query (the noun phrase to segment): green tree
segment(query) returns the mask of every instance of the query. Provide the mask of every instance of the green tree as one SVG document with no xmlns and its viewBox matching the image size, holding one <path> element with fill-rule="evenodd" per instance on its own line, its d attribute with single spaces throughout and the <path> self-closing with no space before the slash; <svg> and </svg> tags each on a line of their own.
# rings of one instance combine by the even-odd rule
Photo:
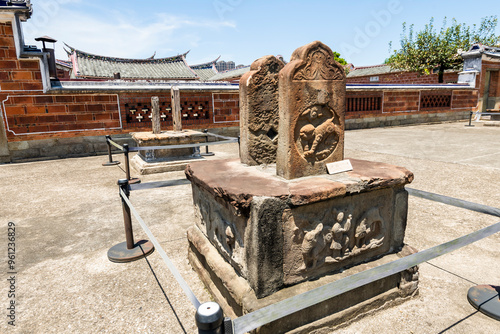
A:
<svg viewBox="0 0 500 334">
<path fill-rule="evenodd" d="M 345 67 L 348 63 L 347 62 L 345 59 L 340 57 L 340 53 L 333 51 L 334 56 L 334 60 L 336 61 Z M 346 76 L 349 72 L 349 70 L 348 68 L 344 68 L 344 69 Z"/>
<path fill-rule="evenodd" d="M 445 16 L 442 28 L 437 32 L 434 26 L 434 18 L 420 31 L 414 33 L 414 24 L 410 25 L 408 30 L 406 23 L 403 23 L 403 31 L 400 42 L 401 48 L 398 50 L 394 50 L 387 62 L 392 68 L 404 71 L 414 71 L 423 74 L 431 74 L 433 69 L 438 69 L 439 77 L 439 82 L 443 83 L 443 74 L 446 69 L 460 69 L 463 63 L 463 59 L 458 53 L 458 49 L 468 50 L 473 43 L 481 43 L 487 45 L 494 46 L 500 44 L 500 35 L 495 35 L 495 31 L 497 24 L 497 16 L 490 16 L 481 19 L 481 23 L 478 27 L 475 23 L 471 28 L 463 23 L 458 23 L 453 17 L 451 26 L 447 28 L 447 21 Z M 392 41 L 388 46 L 392 49 Z"/>
<path fill-rule="evenodd" d="M 347 65 L 347 64 L 346 60 L 340 57 L 340 53 L 339 53 L 335 51 L 333 51 L 335 61 L 339 62 L 342 65 Z"/>
</svg>

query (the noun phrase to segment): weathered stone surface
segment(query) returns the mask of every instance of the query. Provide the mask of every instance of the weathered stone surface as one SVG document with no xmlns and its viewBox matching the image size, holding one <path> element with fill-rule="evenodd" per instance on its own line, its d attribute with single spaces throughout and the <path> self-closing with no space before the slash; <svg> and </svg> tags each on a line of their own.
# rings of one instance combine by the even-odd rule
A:
<svg viewBox="0 0 500 334">
<path fill-rule="evenodd" d="M 404 229 L 406 225 L 406 217 L 395 216 L 394 212 L 398 210 L 395 204 L 406 205 L 402 202 L 396 203 L 395 198 L 399 192 L 407 193 L 402 189 L 387 188 L 338 198 L 298 207 L 285 211 L 283 224 L 284 242 L 284 284 L 289 285 L 329 272 L 334 272 L 346 267 L 401 248 L 403 244 L 400 235 L 404 236 Z M 397 234 L 398 238 L 394 239 Z"/>
<path fill-rule="evenodd" d="M 247 280 L 258 299 L 267 296 L 287 286 L 372 259 L 378 256 L 394 252 L 402 247 L 406 222 L 407 194 L 403 187 L 412 180 L 414 174 L 401 167 L 352 159 L 353 170 L 349 172 L 290 180 L 286 180 L 275 175 L 273 166 L 264 167 L 242 165 L 236 160 L 218 160 L 190 163 L 185 172 L 192 184 L 197 227 L 236 271 Z"/>
<path fill-rule="evenodd" d="M 193 226 L 188 230 L 189 250 L 188 256 L 191 264 L 209 290 L 228 316 L 235 317 L 243 315 L 316 288 L 371 268 L 396 260 L 401 257 L 411 255 L 417 251 L 406 245 L 398 254 L 391 254 L 364 264 L 346 269 L 342 272 L 331 275 L 325 275 L 315 280 L 307 281 L 282 289 L 264 298 L 258 298 L 246 279 L 242 278 L 234 269 L 220 254 L 197 227 Z M 328 333 L 361 314 L 392 304 L 397 304 L 418 293 L 418 267 L 414 267 L 386 278 L 348 292 L 266 325 L 252 332 L 261 334 L 270 333 L 276 334 L 288 332 L 299 333 L 308 333 L 325 328 L 331 330 L 320 333 Z"/>
<path fill-rule="evenodd" d="M 298 206 L 343 196 L 347 194 L 363 192 L 368 190 L 402 186 L 413 181 L 413 173 L 402 167 L 387 164 L 356 159 L 350 159 L 354 170 L 334 175 L 326 175 L 292 180 L 286 180 L 275 175 L 273 164 L 265 168 L 257 166 L 248 167 L 240 164 L 238 160 L 217 160 L 202 162 L 194 162 L 188 165 L 185 172 L 188 179 L 193 183 L 206 190 L 213 195 L 225 200 L 237 209 L 248 212 L 251 200 L 255 196 L 280 198 L 287 201 L 292 205 Z"/>
<path fill-rule="evenodd" d="M 190 130 L 186 130 L 182 131 L 164 131 L 158 134 L 154 134 L 151 132 L 141 132 L 133 133 L 132 137 L 139 147 L 176 145 L 187 144 L 200 143 L 205 141 L 205 135 L 201 132 Z M 194 157 L 200 157 L 199 148 L 179 148 L 177 149 L 143 150 L 139 152 L 140 157 L 147 162 L 157 162 L 172 159 Z"/>
<path fill-rule="evenodd" d="M 159 100 L 158 96 L 153 96 L 152 98 L 151 96 L 152 116 L 152 130 L 153 134 L 160 134 L 161 132 L 161 121 L 159 109 Z"/>
<path fill-rule="evenodd" d="M 344 141 L 345 103 L 345 72 L 341 65 L 334 60 L 334 56 L 330 48 L 319 41 L 315 41 L 295 50 L 290 61 L 279 73 L 279 133 L 277 159 L 277 174 L 287 179 L 292 179 L 304 176 L 326 174 L 326 163 L 343 160 Z"/>
<path fill-rule="evenodd" d="M 174 85 L 171 89 L 171 98 L 172 110 L 173 126 L 173 130 L 176 131 L 182 131 L 181 107 L 180 104 L 180 92 L 178 87 Z"/>
<path fill-rule="evenodd" d="M 274 56 L 265 56 L 254 61 L 250 67 L 250 71 L 246 73 L 241 77 L 239 86 L 240 92 L 240 154 L 241 162 L 250 165 L 268 164 L 276 162 L 276 153 L 278 142 L 278 133 L 279 115 L 278 106 L 279 102 L 278 87 L 278 74 L 285 64 Z"/>
</svg>

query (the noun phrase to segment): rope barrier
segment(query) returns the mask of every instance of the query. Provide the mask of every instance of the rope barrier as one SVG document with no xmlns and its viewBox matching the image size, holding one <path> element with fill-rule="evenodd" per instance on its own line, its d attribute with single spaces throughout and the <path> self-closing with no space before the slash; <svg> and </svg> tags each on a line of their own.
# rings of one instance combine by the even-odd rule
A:
<svg viewBox="0 0 500 334">
<path fill-rule="evenodd" d="M 124 151 L 124 147 L 118 144 L 111 139 L 109 139 L 108 142 L 112 145 L 119 149 L 119 150 Z"/>
<path fill-rule="evenodd" d="M 197 310 L 201 304 L 188 285 L 177 270 L 175 266 L 171 261 L 159 243 L 135 209 L 130 201 L 120 187 L 120 195 L 130 209 L 133 214 L 151 241 L 169 269 L 181 287 L 188 298 Z"/>
<path fill-rule="evenodd" d="M 314 305 L 375 281 L 392 275 L 455 250 L 492 235 L 500 231 L 500 222 L 448 242 L 374 268 L 361 272 L 292 297 L 247 314 L 233 320 L 234 334 L 242 334 L 301 310 Z"/>
<path fill-rule="evenodd" d="M 411 188 L 406 188 L 409 194 L 418 197 L 458 207 L 498 217 L 500 217 L 500 209 L 480 204 L 459 199 L 437 194 L 415 189 Z"/>
<path fill-rule="evenodd" d="M 232 143 L 234 143 L 238 142 L 238 138 L 233 138 L 231 139 L 222 141 L 210 142 L 197 143 L 189 144 L 169 145 L 167 146 L 156 146 L 134 147 L 130 147 L 129 150 L 131 152 L 143 151 L 148 150 L 171 149 L 188 148 L 199 147 L 203 146 L 216 145 Z"/>
<path fill-rule="evenodd" d="M 132 184 L 131 186 L 131 190 L 136 191 L 134 190 L 139 190 L 152 189 L 166 187 L 173 186 L 190 184 L 191 183 L 189 180 L 185 179 L 175 179 L 177 180 L 158 181 L 154 182 L 150 182 L 138 184 Z"/>
</svg>

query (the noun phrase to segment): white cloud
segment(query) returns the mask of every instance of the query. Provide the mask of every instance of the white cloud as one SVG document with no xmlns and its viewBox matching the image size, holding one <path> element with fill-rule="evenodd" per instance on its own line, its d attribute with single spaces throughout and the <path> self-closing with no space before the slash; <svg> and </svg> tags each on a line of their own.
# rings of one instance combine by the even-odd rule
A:
<svg viewBox="0 0 500 334">
<path fill-rule="evenodd" d="M 176 16 L 164 13 L 150 14 L 144 17 L 139 13 L 131 13 L 124 10 L 97 10 L 90 12 L 77 11 L 68 6 L 58 5 L 64 1 L 68 2 L 79 2 L 79 0 L 55 0 L 52 5 L 35 7 L 33 16 L 29 21 L 23 24 L 26 44 L 35 44 L 34 38 L 45 34 L 58 40 L 56 46 L 56 57 L 66 60 L 66 55 L 63 49 L 63 41 L 75 48 L 91 53 L 103 55 L 130 58 L 147 58 L 155 52 L 157 57 L 165 57 L 175 55 L 198 47 L 204 38 L 204 34 L 208 34 L 227 29 L 233 29 L 237 26 L 230 21 L 198 19 Z"/>
</svg>

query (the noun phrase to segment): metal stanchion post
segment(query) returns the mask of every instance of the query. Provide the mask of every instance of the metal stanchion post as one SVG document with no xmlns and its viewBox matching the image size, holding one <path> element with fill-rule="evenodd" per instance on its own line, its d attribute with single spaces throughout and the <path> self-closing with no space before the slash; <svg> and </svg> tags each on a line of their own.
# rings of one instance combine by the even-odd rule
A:
<svg viewBox="0 0 500 334">
<path fill-rule="evenodd" d="M 500 321 L 500 301 L 499 294 L 500 286 L 488 285 L 476 285 L 468 290 L 467 298 L 470 304 L 476 309 L 482 313 L 496 320 Z"/>
<path fill-rule="evenodd" d="M 202 156 L 213 156 L 214 154 L 213 152 L 209 152 L 209 149 L 207 144 L 206 148 L 206 152 L 205 153 L 201 153 Z M 203 132 L 204 133 L 206 134 L 206 142 L 208 142 L 208 129 L 204 129 Z"/>
<path fill-rule="evenodd" d="M 150 241 L 142 240 L 136 243 L 134 241 L 132 225 L 130 208 L 120 194 L 120 196 L 122 203 L 126 241 L 118 244 L 108 250 L 108 259 L 113 262 L 117 262 L 121 263 L 134 261 L 144 257 L 150 254 L 154 251 L 154 246 Z M 128 180 L 125 179 L 121 179 L 117 182 L 120 188 L 128 198 L 130 194 L 130 189 Z"/>
<path fill-rule="evenodd" d="M 469 121 L 468 125 L 464 125 L 466 126 L 469 127 L 473 127 L 475 126 L 471 124 L 472 119 L 473 111 L 470 111 L 469 120 Z"/>
<path fill-rule="evenodd" d="M 142 181 L 140 179 L 136 178 L 131 178 L 130 173 L 129 153 L 129 148 L 128 144 L 124 144 L 123 147 L 124 151 L 125 163 L 125 167 L 126 177 L 128 181 L 129 184 L 134 184 L 139 183 Z"/>
<path fill-rule="evenodd" d="M 106 141 L 108 149 L 108 153 L 109 161 L 105 163 L 101 164 L 104 166 L 111 166 L 120 164 L 120 162 L 118 161 L 113 161 L 112 159 L 111 146 L 111 142 L 110 144 L 111 137 L 108 135 L 106 135 Z"/>
<path fill-rule="evenodd" d="M 222 310 L 218 304 L 214 302 L 208 302 L 199 306 L 196 313 L 195 317 L 196 323 L 198 330 L 198 334 L 220 334 L 233 333 L 231 319 L 224 319 Z"/>
</svg>

